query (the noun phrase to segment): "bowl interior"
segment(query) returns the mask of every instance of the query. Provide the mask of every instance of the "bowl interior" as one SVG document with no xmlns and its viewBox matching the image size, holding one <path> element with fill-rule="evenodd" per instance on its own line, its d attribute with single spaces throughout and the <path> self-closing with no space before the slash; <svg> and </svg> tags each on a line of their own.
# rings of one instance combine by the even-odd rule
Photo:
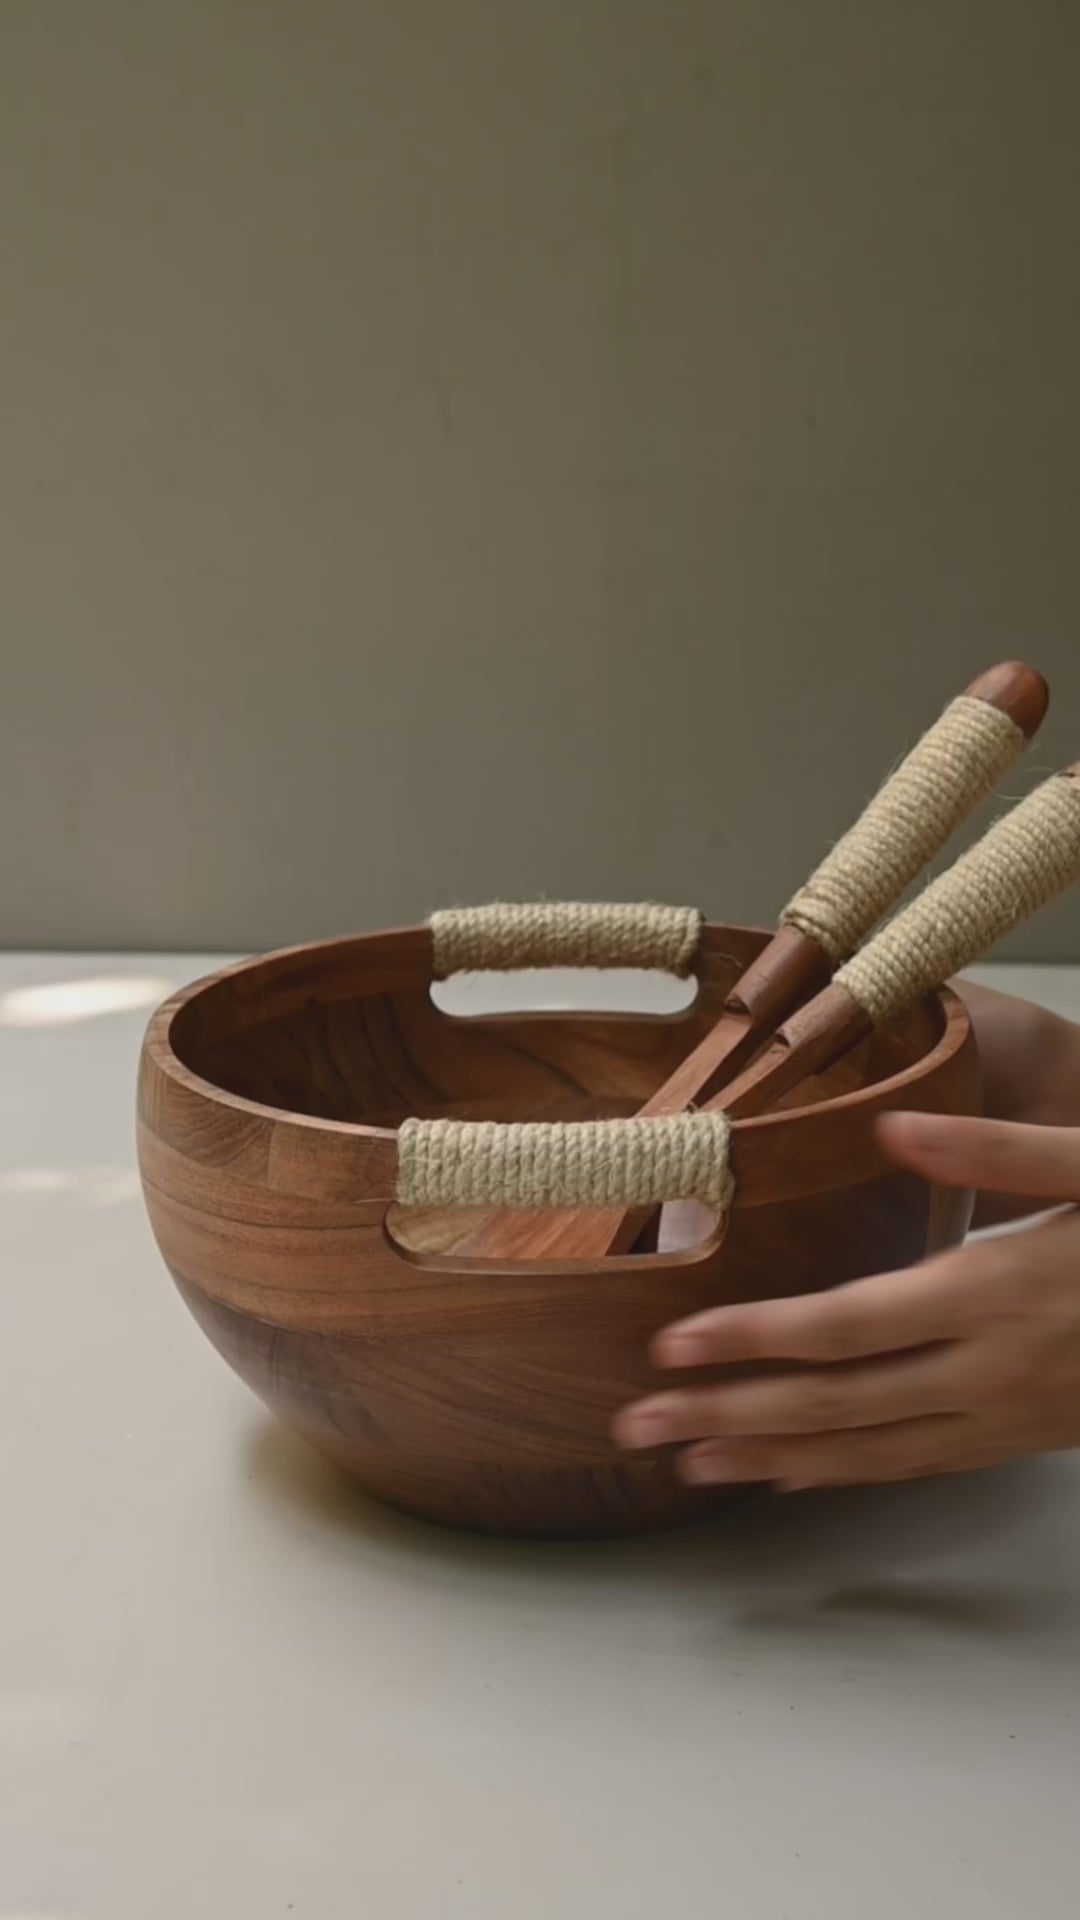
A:
<svg viewBox="0 0 1080 1920">
<path fill-rule="evenodd" d="M 169 1038 L 176 1056 L 189 1071 L 230 1094 L 268 1107 L 336 1121 L 394 1128 L 407 1116 L 502 1119 L 599 1117 L 635 1112 L 717 1018 L 727 992 L 767 935 L 744 929 L 712 929 L 708 970 L 692 1006 L 674 1014 L 579 1011 L 460 1017 L 439 1010 L 415 964 L 402 965 L 399 985 L 382 936 L 376 961 L 369 940 L 334 942 L 296 954 L 272 956 L 208 981 L 185 998 L 173 1017 Z M 935 999 L 921 1005 L 896 1032 L 878 1034 L 846 1059 L 778 1104 L 803 1107 L 889 1077 L 930 1053 L 944 1029 L 941 1004 Z"/>
</svg>

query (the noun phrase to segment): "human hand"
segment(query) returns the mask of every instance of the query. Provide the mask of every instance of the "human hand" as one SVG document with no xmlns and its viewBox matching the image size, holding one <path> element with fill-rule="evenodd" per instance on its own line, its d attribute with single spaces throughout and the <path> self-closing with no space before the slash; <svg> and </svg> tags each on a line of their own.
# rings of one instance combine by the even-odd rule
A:
<svg viewBox="0 0 1080 1920">
<path fill-rule="evenodd" d="M 688 1443 L 678 1459 L 681 1477 L 697 1485 L 769 1480 L 785 1487 L 889 1481 L 982 1467 L 1016 1455 L 1080 1446 L 1080 1212 L 1070 1212 L 1026 1231 L 937 1255 L 914 1268 L 871 1277 L 820 1294 L 714 1309 L 664 1330 L 654 1347 L 656 1365 L 679 1369 L 734 1364 L 796 1363 L 796 1370 L 709 1386 L 681 1385 L 622 1411 L 614 1435 L 624 1448 Z M 941 1184 L 1025 1196 L 1043 1208 L 1080 1201 L 1080 1129 L 896 1113 L 878 1123 L 883 1144 L 894 1161 Z"/>
</svg>

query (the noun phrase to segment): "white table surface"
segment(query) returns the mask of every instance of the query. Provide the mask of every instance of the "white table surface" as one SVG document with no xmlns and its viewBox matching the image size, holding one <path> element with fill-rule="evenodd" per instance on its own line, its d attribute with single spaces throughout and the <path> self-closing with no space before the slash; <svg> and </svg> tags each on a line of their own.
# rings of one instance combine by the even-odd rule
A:
<svg viewBox="0 0 1080 1920">
<path fill-rule="evenodd" d="M 454 1920 L 648 1920 L 680 1914 L 750 1920 L 1066 1919 L 1080 1910 L 1080 1460 L 1059 1458 L 961 1482 L 762 1502 L 706 1529 L 623 1545 L 559 1546 L 493 1542 L 425 1528 L 368 1503 L 280 1428 L 222 1365 L 173 1292 L 144 1221 L 133 1158 L 132 1100 L 138 1041 L 151 1002 L 202 968 L 196 959 L 52 957 L 0 962 L 0 1518 L 0 1920 Z M 1080 970 L 1026 970 L 996 977 L 1080 1017 Z"/>
</svg>

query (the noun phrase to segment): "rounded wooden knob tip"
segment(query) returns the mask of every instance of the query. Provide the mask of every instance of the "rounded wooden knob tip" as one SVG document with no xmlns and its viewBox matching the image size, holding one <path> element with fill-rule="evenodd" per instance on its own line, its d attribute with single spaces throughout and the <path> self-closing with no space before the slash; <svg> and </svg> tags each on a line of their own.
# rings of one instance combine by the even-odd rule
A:
<svg viewBox="0 0 1080 1920">
<path fill-rule="evenodd" d="M 976 698 L 1003 712 L 1018 725 L 1028 740 L 1032 739 L 1038 731 L 1045 717 L 1049 702 L 1049 689 L 1045 678 L 1034 668 L 1022 662 L 1012 661 L 999 664 L 980 675 L 967 690 L 969 697 Z"/>
</svg>

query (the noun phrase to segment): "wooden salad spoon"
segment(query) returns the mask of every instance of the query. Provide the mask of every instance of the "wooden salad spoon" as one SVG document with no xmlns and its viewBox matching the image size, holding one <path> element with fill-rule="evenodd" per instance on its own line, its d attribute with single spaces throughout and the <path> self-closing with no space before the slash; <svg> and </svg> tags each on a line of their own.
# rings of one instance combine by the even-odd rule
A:
<svg viewBox="0 0 1080 1920">
<path fill-rule="evenodd" d="M 792 903 L 792 914 L 804 897 L 840 892 L 847 921 L 845 951 L 816 927 L 813 908 L 800 925 L 786 920 L 732 988 L 717 1022 L 640 1110 L 641 1117 L 675 1114 L 702 1105 L 729 1107 L 729 1099 L 717 1097 L 781 1024 L 769 1076 L 758 1082 L 746 1074 L 734 1084 L 741 1100 L 769 1099 L 816 1067 L 799 1068 L 802 1059 L 825 1058 L 834 1042 L 843 1051 L 865 1033 L 848 994 L 828 1000 L 829 989 L 795 1015 L 801 1003 L 827 983 L 838 960 L 845 959 L 1026 747 L 1041 726 L 1050 699 L 1046 682 L 1036 670 L 1020 662 L 1006 662 L 980 675 L 916 746 Z M 585 1260 L 629 1251 L 657 1210 L 502 1211 L 491 1215 L 457 1248 L 458 1253 L 494 1259 Z M 990 709 L 1007 724 L 985 728 L 989 736 L 974 771 L 970 760 L 951 759 L 949 729 L 956 710 L 974 702 Z M 887 856 L 879 865 L 887 881 L 859 885 L 867 842 Z M 932 804 L 921 804 L 924 788 Z"/>
</svg>

